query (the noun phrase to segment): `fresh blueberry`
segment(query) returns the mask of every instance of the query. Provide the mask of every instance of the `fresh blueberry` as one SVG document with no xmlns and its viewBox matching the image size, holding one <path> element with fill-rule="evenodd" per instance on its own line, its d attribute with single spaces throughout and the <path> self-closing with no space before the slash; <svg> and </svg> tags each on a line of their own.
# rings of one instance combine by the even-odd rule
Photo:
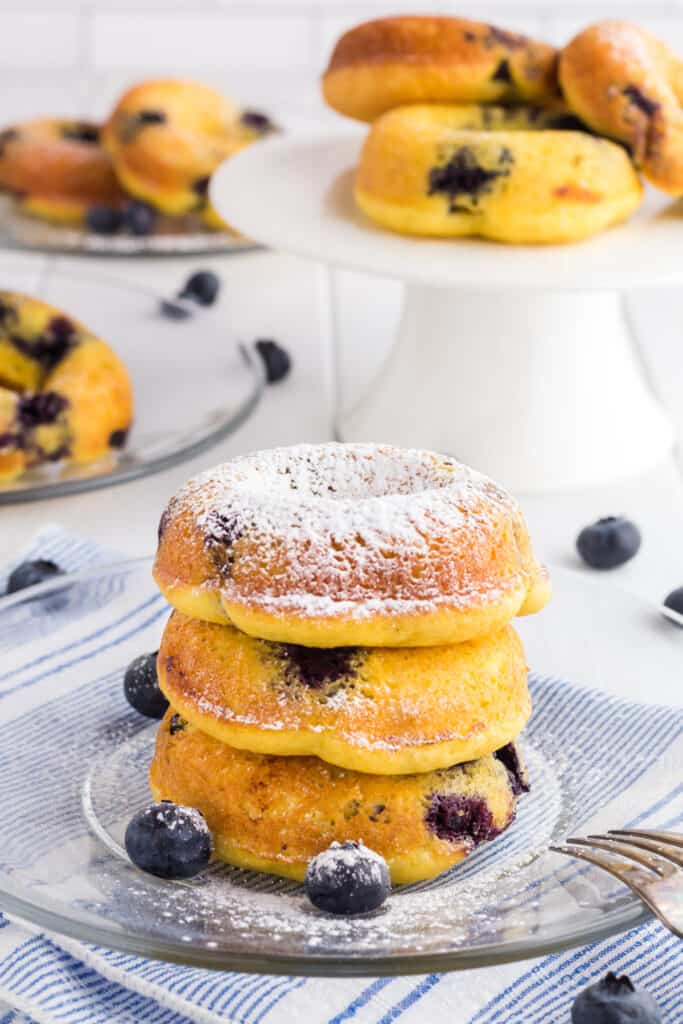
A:
<svg viewBox="0 0 683 1024">
<path fill-rule="evenodd" d="M 149 204 L 141 201 L 130 201 L 126 206 L 123 213 L 123 224 L 130 234 L 137 236 L 145 236 L 151 234 L 156 225 L 158 217 L 156 210 Z"/>
<path fill-rule="evenodd" d="M 641 546 L 641 535 L 637 526 L 631 521 L 621 516 L 610 516 L 601 519 L 581 530 L 576 543 L 579 554 L 588 565 L 596 569 L 612 569 L 625 563 L 635 556 Z"/>
<path fill-rule="evenodd" d="M 168 702 L 159 686 L 156 664 L 158 652 L 142 655 L 132 661 L 125 672 L 124 681 L 124 694 L 129 704 L 141 714 L 147 717 L 159 720 L 164 716 L 168 707 Z"/>
<path fill-rule="evenodd" d="M 175 804 L 169 801 L 162 801 L 137 813 L 128 824 L 125 835 L 125 847 L 130 858 L 137 867 L 144 871 L 164 879 L 186 879 L 196 875 L 208 866 L 212 850 L 211 834 L 204 816 L 197 809 Z"/>
<path fill-rule="evenodd" d="M 364 846 L 362 842 L 346 841 L 342 843 L 333 842 L 329 848 L 316 856 L 309 862 L 305 878 L 305 887 L 309 900 L 319 909 L 335 915 L 349 915 L 365 913 L 376 909 L 384 903 L 391 891 L 390 877 L 386 861 L 374 851 Z"/>
<path fill-rule="evenodd" d="M 169 319 L 176 320 L 186 320 L 193 316 L 193 310 L 190 303 L 184 303 L 179 299 L 161 299 L 159 305 L 160 313 Z"/>
<path fill-rule="evenodd" d="M 104 205 L 94 205 L 87 210 L 86 217 L 86 226 L 93 232 L 97 234 L 108 235 L 112 235 L 119 231 L 123 224 L 123 213 L 118 209 Z"/>
<path fill-rule="evenodd" d="M 668 594 L 664 601 L 665 606 L 682 615 L 683 615 L 683 586 L 682 586 L 675 589 Z"/>
<path fill-rule="evenodd" d="M 12 571 L 8 579 L 7 595 L 64 574 L 64 570 L 51 560 L 43 559 L 29 561 L 23 562 Z"/>
<path fill-rule="evenodd" d="M 268 383 L 276 383 L 287 376 L 291 368 L 291 358 L 288 352 L 274 340 L 266 339 L 259 339 L 253 344 L 264 363 Z"/>
<path fill-rule="evenodd" d="M 627 975 L 617 976 L 610 971 L 604 979 L 584 989 L 574 1001 L 571 1012 L 571 1024 L 661 1024 L 662 1017 L 654 998 L 646 991 L 635 989 Z"/>
<path fill-rule="evenodd" d="M 206 306 L 212 305 L 215 301 L 218 295 L 220 288 L 220 280 L 216 274 L 210 271 L 199 271 L 190 276 L 180 293 L 181 298 L 192 298 L 201 305 Z"/>
<path fill-rule="evenodd" d="M 263 134 L 274 130 L 275 126 L 270 117 L 266 114 L 262 112 L 254 110 L 247 110 L 242 113 L 240 120 L 243 126 Z"/>
</svg>

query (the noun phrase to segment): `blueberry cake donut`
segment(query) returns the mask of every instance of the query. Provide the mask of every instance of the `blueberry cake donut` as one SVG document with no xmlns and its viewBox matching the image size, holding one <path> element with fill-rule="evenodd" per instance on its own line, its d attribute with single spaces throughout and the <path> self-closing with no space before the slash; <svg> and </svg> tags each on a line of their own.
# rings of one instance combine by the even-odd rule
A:
<svg viewBox="0 0 683 1024">
<path fill-rule="evenodd" d="M 578 34 L 561 53 L 559 74 L 563 91 L 572 109 L 593 129 L 627 145 L 637 165 L 654 185 L 672 195 L 683 194 L 683 63 L 666 45 L 644 29 L 623 21 L 609 20 L 590 27 Z"/>
<path fill-rule="evenodd" d="M 16 293 L 0 290 L 0 480 L 10 479 L 41 463 L 69 460 L 75 463 L 88 463 L 124 446 L 132 418 L 132 393 L 128 374 L 123 364 L 110 348 L 81 324 L 45 302 Z"/>
<path fill-rule="evenodd" d="M 516 502 L 490 480 L 444 455 L 383 445 L 298 445 L 239 457 L 191 480 L 171 501 L 161 519 L 154 574 L 158 587 L 174 607 L 189 617 L 233 625 L 250 636 L 313 647 L 374 646 L 426 646 L 460 642 L 498 630 L 516 615 L 531 613 L 543 607 L 550 595 L 548 576 L 535 559 L 523 516 Z"/>
<path fill-rule="evenodd" d="M 426 648 L 310 648 L 255 639 L 231 627 L 190 619 L 175 611 L 166 627 L 158 657 L 158 676 L 161 689 L 175 710 L 200 730 L 231 746 L 266 754 L 315 756 L 334 764 L 357 771 L 381 774 L 424 772 L 476 759 L 494 751 L 520 734 L 531 712 L 526 663 L 521 644 L 512 627 L 466 643 Z"/>
<path fill-rule="evenodd" d="M 392 108 L 414 103 L 477 103 L 552 102 L 559 97 L 557 78 L 557 52 L 554 47 L 490 25 L 461 18 L 428 16 L 400 16 L 382 18 L 359 25 L 342 36 L 337 43 L 322 81 L 323 95 L 328 105 L 344 115 L 363 121 L 371 121 Z"/>
<path fill-rule="evenodd" d="M 409 883 L 434 876 L 463 860 L 475 847 L 498 836 L 512 822 L 519 795 L 527 789 L 525 772 L 516 745 L 508 744 L 495 753 L 468 763 L 421 774 L 379 776 L 341 769 L 313 757 L 277 757 L 237 750 L 196 729 L 171 707 L 159 729 L 149 782 L 155 800 L 168 800 L 201 810 L 211 830 L 215 856 L 232 864 L 302 880 L 309 861 L 334 841 L 360 840 L 387 860 L 393 883 Z"/>
<path fill-rule="evenodd" d="M 103 128 L 103 143 L 111 156 L 119 179 L 130 194 L 149 203 L 162 213 L 175 216 L 198 212 L 211 227 L 225 226 L 208 202 L 208 188 L 211 175 L 222 161 L 270 131 L 273 127 L 268 118 L 255 112 L 240 112 L 232 102 L 216 91 L 200 83 L 170 79 L 143 82 L 130 89 L 119 101 Z"/>
<path fill-rule="evenodd" d="M 81 223 L 88 208 L 94 204 L 118 205 L 125 198 L 116 177 L 111 159 L 100 144 L 100 130 L 98 125 L 91 122 L 52 118 L 41 118 L 12 126 L 0 132 L 0 187 L 13 193 L 25 212 L 59 223 Z"/>
<path fill-rule="evenodd" d="M 478 236 L 510 243 L 560 243 L 581 240 L 630 216 L 642 202 L 642 186 L 626 151 L 615 143 L 578 131 L 536 131 L 520 130 L 469 131 L 458 128 L 460 114 L 455 107 L 443 105 L 415 105 L 390 111 L 373 124 L 361 153 L 354 189 L 357 204 L 368 217 L 381 226 L 400 233 L 440 237 Z"/>
</svg>

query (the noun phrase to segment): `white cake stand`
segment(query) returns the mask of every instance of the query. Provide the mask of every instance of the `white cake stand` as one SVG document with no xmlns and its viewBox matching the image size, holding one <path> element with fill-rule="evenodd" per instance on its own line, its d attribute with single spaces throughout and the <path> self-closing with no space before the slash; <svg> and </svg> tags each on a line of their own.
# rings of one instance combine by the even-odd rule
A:
<svg viewBox="0 0 683 1024">
<path fill-rule="evenodd" d="M 672 444 L 672 427 L 648 388 L 621 307 L 621 293 L 632 288 L 683 283 L 683 212 L 666 197 L 649 195 L 643 208 L 630 222 L 583 243 L 563 246 L 507 246 L 483 241 L 417 239 L 390 233 L 373 226 L 354 206 L 351 181 L 364 133 L 356 132 L 324 137 L 274 140 L 249 149 L 228 161 L 212 179 L 211 199 L 225 219 L 243 233 L 273 247 L 341 267 L 402 279 L 406 283 L 403 313 L 395 345 L 377 380 L 351 410 L 342 414 L 336 430 L 343 440 L 378 440 L 448 451 L 518 491 L 546 490 L 604 483 L 643 471 L 665 457 Z"/>
</svg>

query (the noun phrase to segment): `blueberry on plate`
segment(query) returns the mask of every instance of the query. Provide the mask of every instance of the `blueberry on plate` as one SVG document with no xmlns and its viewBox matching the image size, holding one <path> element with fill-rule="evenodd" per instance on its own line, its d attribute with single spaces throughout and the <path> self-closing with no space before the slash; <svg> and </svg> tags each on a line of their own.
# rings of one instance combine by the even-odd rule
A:
<svg viewBox="0 0 683 1024">
<path fill-rule="evenodd" d="M 140 237 L 148 235 L 152 233 L 156 225 L 158 218 L 157 212 L 150 204 L 140 201 L 130 201 L 126 206 L 123 213 L 123 225 L 131 235 Z"/>
<path fill-rule="evenodd" d="M 159 687 L 158 677 L 156 664 L 158 651 L 137 657 L 129 665 L 124 676 L 124 694 L 129 704 L 142 715 L 154 719 L 160 720 L 164 715 L 168 707 L 168 701 Z"/>
<path fill-rule="evenodd" d="M 7 594 L 15 593 L 28 587 L 42 583 L 57 576 L 64 574 L 64 570 L 51 560 L 45 559 L 38 559 L 21 563 L 9 575 L 7 586 Z"/>
<path fill-rule="evenodd" d="M 287 376 L 291 368 L 291 358 L 288 352 L 274 340 L 268 339 L 259 339 L 253 345 L 264 363 L 268 383 L 275 383 Z"/>
<path fill-rule="evenodd" d="M 118 209 L 104 205 L 94 205 L 89 208 L 86 213 L 86 224 L 89 230 L 96 234 L 107 235 L 112 235 L 119 231 L 123 224 L 124 217 L 122 212 Z"/>
<path fill-rule="evenodd" d="M 346 841 L 342 843 L 333 842 L 329 848 L 316 856 L 309 862 L 305 877 L 305 888 L 309 899 L 318 909 L 337 915 L 350 915 L 366 913 L 380 907 L 390 894 L 391 886 L 389 871 L 385 860 L 376 852 L 364 846 L 361 841 Z"/>
<path fill-rule="evenodd" d="M 578 536 L 576 544 L 579 554 L 588 565 L 596 569 L 613 569 L 625 563 L 635 556 L 641 546 L 641 535 L 637 526 L 631 521 L 621 516 L 609 516 L 598 520 L 582 529 Z"/>
<path fill-rule="evenodd" d="M 626 975 L 617 976 L 610 971 L 604 979 L 584 989 L 574 1001 L 571 1012 L 571 1024 L 661 1024 L 662 1018 L 658 1007 L 654 999 L 648 992 L 636 989 Z"/>
<path fill-rule="evenodd" d="M 191 298 L 201 305 L 210 306 L 216 301 L 220 288 L 220 280 L 214 272 L 202 270 L 190 275 L 179 295 L 182 298 Z"/>
<path fill-rule="evenodd" d="M 143 871 L 165 879 L 184 879 L 193 877 L 205 869 L 209 863 L 212 850 L 211 834 L 204 816 L 197 809 L 175 804 L 169 801 L 163 801 L 138 812 L 128 824 L 125 835 L 125 848 L 132 862 Z"/>
</svg>

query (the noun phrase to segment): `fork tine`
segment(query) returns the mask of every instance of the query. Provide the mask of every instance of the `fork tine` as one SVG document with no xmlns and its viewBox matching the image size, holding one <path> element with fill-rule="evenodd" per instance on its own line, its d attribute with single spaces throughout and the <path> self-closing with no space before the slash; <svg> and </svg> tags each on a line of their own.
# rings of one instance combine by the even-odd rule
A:
<svg viewBox="0 0 683 1024">
<path fill-rule="evenodd" d="M 639 848 L 637 843 L 620 841 L 616 838 L 606 835 L 590 835 L 585 839 L 569 839 L 568 842 L 598 848 L 633 861 L 647 868 L 661 877 L 668 877 L 673 874 L 677 873 L 677 869 L 671 862 L 653 854 Z"/>
<path fill-rule="evenodd" d="M 577 848 L 562 844 L 549 846 L 550 850 L 583 860 L 603 869 L 612 876 L 623 882 L 625 881 L 622 872 L 618 869 L 617 864 L 612 858 L 604 857 L 597 853 L 589 852 L 583 847 Z"/>
<path fill-rule="evenodd" d="M 674 846 L 683 848 L 683 834 L 669 831 L 629 829 L 619 829 L 615 830 L 609 830 L 610 834 L 622 836 L 629 836 L 653 840 L 667 843 Z"/>
<path fill-rule="evenodd" d="M 683 868 L 683 852 L 678 852 L 678 849 L 673 849 L 670 843 L 661 839 L 653 839 L 637 836 L 633 836 L 620 830 L 609 830 L 608 836 L 620 838 L 623 836 L 628 839 L 628 844 L 653 852 L 679 866 Z"/>
</svg>

